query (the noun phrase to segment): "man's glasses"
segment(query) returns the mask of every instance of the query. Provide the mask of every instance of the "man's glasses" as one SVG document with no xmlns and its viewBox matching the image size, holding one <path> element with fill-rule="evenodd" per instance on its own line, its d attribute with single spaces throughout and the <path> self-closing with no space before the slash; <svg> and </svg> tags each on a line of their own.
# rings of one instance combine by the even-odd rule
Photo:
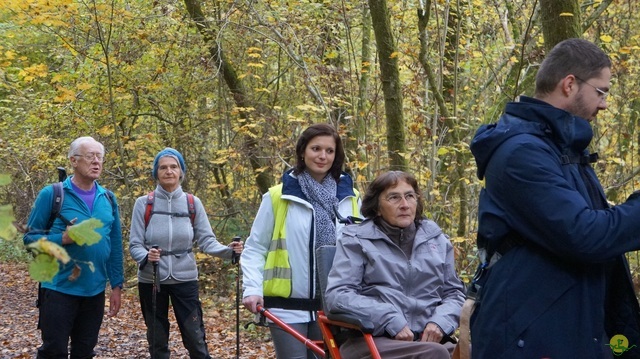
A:
<svg viewBox="0 0 640 359">
<path fill-rule="evenodd" d="M 601 99 L 605 100 L 609 94 L 608 91 L 606 91 L 591 84 L 585 80 L 584 80 L 579 77 L 574 75 L 575 78 L 584 83 L 590 86 L 595 89 L 601 98 Z"/>
<path fill-rule="evenodd" d="M 394 204 L 398 204 L 402 201 L 403 197 L 408 203 L 416 203 L 418 199 L 418 194 L 414 192 L 410 192 L 403 195 L 401 194 L 392 194 L 386 197 L 386 199 L 389 203 Z"/>
<path fill-rule="evenodd" d="M 98 162 L 103 162 L 104 158 L 103 154 L 99 153 L 87 153 L 83 155 L 79 154 L 75 154 L 74 157 L 82 157 L 86 159 L 87 161 L 92 162 L 95 158 L 97 161 Z"/>
</svg>

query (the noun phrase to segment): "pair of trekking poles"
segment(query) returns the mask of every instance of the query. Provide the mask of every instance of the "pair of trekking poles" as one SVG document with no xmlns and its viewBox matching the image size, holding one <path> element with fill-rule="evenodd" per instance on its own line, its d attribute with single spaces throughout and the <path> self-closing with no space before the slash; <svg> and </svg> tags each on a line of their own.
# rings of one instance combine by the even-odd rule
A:
<svg viewBox="0 0 640 359">
<path fill-rule="evenodd" d="M 153 274 L 152 305 L 153 317 L 151 354 L 151 358 L 155 359 L 155 345 L 154 347 L 156 332 L 157 295 L 160 291 L 159 278 L 157 274 L 158 262 L 153 262 Z M 236 359 L 239 359 L 240 355 L 240 344 L 239 321 L 240 288 L 239 280 L 240 274 L 239 261 L 240 257 L 239 253 L 234 252 L 232 256 L 232 264 L 236 265 L 237 269 L 236 274 Z M 236 235 L 232 242 L 239 242 L 242 238 Z M 153 245 L 152 248 L 159 249 L 158 245 Z"/>
</svg>

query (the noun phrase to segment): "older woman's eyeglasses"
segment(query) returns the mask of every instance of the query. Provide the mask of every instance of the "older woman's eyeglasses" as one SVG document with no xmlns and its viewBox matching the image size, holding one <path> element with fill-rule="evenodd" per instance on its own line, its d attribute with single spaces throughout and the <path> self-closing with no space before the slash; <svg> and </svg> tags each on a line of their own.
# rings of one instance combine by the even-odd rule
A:
<svg viewBox="0 0 640 359">
<path fill-rule="evenodd" d="M 87 161 L 91 162 L 95 159 L 94 158 L 99 162 L 103 162 L 104 158 L 104 156 L 100 153 L 87 153 L 83 155 L 81 154 L 75 154 L 74 157 L 81 157 L 86 159 Z"/>
<path fill-rule="evenodd" d="M 392 194 L 388 195 L 385 199 L 390 203 L 393 204 L 398 204 L 402 201 L 403 197 L 408 203 L 416 203 L 419 197 L 417 193 L 413 192 L 408 192 L 410 193 L 405 193 L 404 195 L 397 193 Z"/>
</svg>

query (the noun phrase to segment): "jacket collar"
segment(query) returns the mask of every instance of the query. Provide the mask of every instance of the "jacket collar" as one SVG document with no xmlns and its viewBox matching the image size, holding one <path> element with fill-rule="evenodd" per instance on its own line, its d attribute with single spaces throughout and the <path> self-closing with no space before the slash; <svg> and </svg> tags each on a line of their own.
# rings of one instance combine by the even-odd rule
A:
<svg viewBox="0 0 640 359">
<path fill-rule="evenodd" d="M 160 196 L 163 198 L 168 199 L 177 198 L 181 197 L 184 192 L 183 191 L 181 186 L 178 186 L 178 188 L 172 192 L 169 192 L 165 190 L 162 186 L 158 185 L 157 185 L 155 190 L 156 194 L 156 196 Z"/>
<path fill-rule="evenodd" d="M 512 102 L 508 104 L 505 109 L 505 114 L 514 116 L 522 120 L 542 124 L 541 129 L 550 136 L 557 145 L 561 148 L 563 153 L 580 153 L 586 149 L 590 142 L 593 136 L 593 131 L 588 121 L 580 117 L 574 115 L 566 111 L 555 107 L 543 101 L 525 96 L 521 96 L 519 102 Z"/>
<path fill-rule="evenodd" d="M 282 191 L 282 195 L 288 195 L 297 197 L 307 201 L 307 199 L 303 192 L 296 176 L 292 169 L 285 172 L 282 177 L 283 188 Z M 355 197 L 355 193 L 353 189 L 353 182 L 351 177 L 347 174 L 343 172 L 337 184 L 337 192 L 336 196 L 340 202 L 347 197 Z"/>
<path fill-rule="evenodd" d="M 391 239 L 382 231 L 378 225 L 376 225 L 373 219 L 369 218 L 357 225 L 348 225 L 343 229 L 343 233 L 355 236 L 361 239 L 370 241 L 383 240 L 392 243 Z M 424 218 L 416 223 L 414 245 L 414 247 L 435 237 L 441 234 L 442 230 L 436 225 L 430 225 L 434 223 Z"/>
<path fill-rule="evenodd" d="M 487 165 L 496 149 L 503 143 L 512 137 L 522 134 L 527 134 L 543 138 L 547 138 L 554 143 L 561 155 L 566 155 L 570 157 L 589 155 L 587 147 L 593 136 L 593 132 L 591 126 L 587 120 L 555 107 L 543 101 L 521 95 L 519 102 L 511 102 L 506 105 L 505 111 L 497 123 L 481 126 L 476 133 L 471 143 L 470 148 L 475 158 L 478 170 L 478 177 L 482 179 Z"/>
<path fill-rule="evenodd" d="M 100 186 L 97 180 L 94 180 L 94 185 L 96 189 L 96 195 L 106 193 L 106 189 L 104 187 Z M 68 188 L 66 189 L 72 190 L 73 187 L 71 181 L 71 177 L 73 176 L 69 176 L 62 182 L 63 184 L 63 188 Z"/>
</svg>

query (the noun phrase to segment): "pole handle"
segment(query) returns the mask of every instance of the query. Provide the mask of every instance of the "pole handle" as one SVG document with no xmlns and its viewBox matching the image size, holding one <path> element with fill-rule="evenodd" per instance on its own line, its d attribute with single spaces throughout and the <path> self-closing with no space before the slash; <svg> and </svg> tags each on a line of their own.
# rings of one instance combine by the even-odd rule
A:
<svg viewBox="0 0 640 359">
<path fill-rule="evenodd" d="M 155 250 L 159 249 L 159 246 L 157 245 L 152 245 L 152 247 L 150 248 L 157 249 Z M 153 266 L 156 267 L 157 267 L 158 263 L 159 262 L 154 262 L 156 261 L 152 262 Z"/>
<path fill-rule="evenodd" d="M 239 261 L 240 257 L 240 253 L 236 253 L 235 250 L 232 257 L 232 264 L 237 264 Z M 233 238 L 233 242 L 239 242 L 241 241 L 241 237 L 240 236 L 236 236 L 234 237 Z"/>
<path fill-rule="evenodd" d="M 58 174 L 58 178 L 59 182 L 60 182 L 64 181 L 67 177 L 66 169 L 63 167 L 57 167 Z"/>
</svg>

